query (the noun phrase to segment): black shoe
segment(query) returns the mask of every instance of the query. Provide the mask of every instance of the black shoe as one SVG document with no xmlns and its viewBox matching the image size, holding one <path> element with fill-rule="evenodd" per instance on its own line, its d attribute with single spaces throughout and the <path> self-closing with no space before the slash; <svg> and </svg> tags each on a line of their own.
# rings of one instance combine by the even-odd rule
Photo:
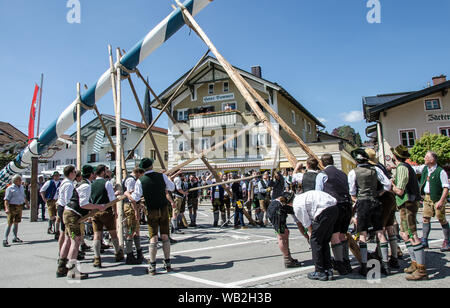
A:
<svg viewBox="0 0 450 308">
<path fill-rule="evenodd" d="M 358 272 L 361 276 L 367 277 L 367 272 L 368 272 L 367 268 L 367 264 L 365 263 L 363 263 L 359 269 Z"/>
<path fill-rule="evenodd" d="M 392 268 L 396 269 L 400 269 L 400 266 L 397 258 L 391 257 L 389 260 L 389 267 Z"/>
<path fill-rule="evenodd" d="M 390 266 L 389 268 L 389 263 L 387 262 L 382 262 L 381 271 L 381 273 L 387 276 L 391 275 Z"/>
<path fill-rule="evenodd" d="M 311 280 L 328 281 L 328 275 L 324 272 L 310 272 L 312 273 L 308 273 L 307 277 Z"/>
<path fill-rule="evenodd" d="M 136 258 L 139 263 L 137 264 L 142 264 L 142 263 L 144 260 L 144 256 L 142 250 L 143 249 L 139 249 L 138 251 L 137 249 L 137 254 Z"/>
<path fill-rule="evenodd" d="M 12 242 L 15 243 L 23 243 L 23 242 L 20 238 L 16 237 L 17 238 L 14 238 Z"/>
<path fill-rule="evenodd" d="M 182 235 L 185 234 L 185 233 L 178 229 L 177 229 L 172 233 L 174 234 L 178 234 Z"/>
<path fill-rule="evenodd" d="M 9 245 L 8 241 L 4 240 L 3 243 L 3 247 L 10 247 L 10 243 Z"/>
<path fill-rule="evenodd" d="M 47 233 L 47 234 L 52 235 L 56 234 L 54 233 L 56 232 L 53 232 L 51 228 L 48 228 Z"/>
<path fill-rule="evenodd" d="M 141 263 L 139 262 L 138 261 L 135 257 L 133 253 L 128 253 L 126 257 L 126 262 L 124 262 L 128 265 L 136 265 Z"/>
<path fill-rule="evenodd" d="M 326 273 L 328 277 L 328 280 L 331 281 L 335 279 L 334 276 L 334 274 L 333 269 L 328 269 Z"/>
<path fill-rule="evenodd" d="M 170 244 L 176 244 L 178 241 L 175 240 L 170 237 L 169 236 Z"/>
<path fill-rule="evenodd" d="M 346 275 L 350 273 L 347 267 L 343 261 L 334 261 L 333 268 L 337 271 L 339 275 Z"/>
<path fill-rule="evenodd" d="M 171 264 L 170 260 L 164 260 L 164 266 L 167 272 L 172 272 L 173 270 L 171 266 Z"/>
<path fill-rule="evenodd" d="M 56 232 L 54 236 L 54 239 L 58 241 L 60 236 L 60 232 Z"/>
<path fill-rule="evenodd" d="M 351 264 L 350 260 L 345 260 L 343 261 L 344 265 L 345 269 L 346 269 L 347 273 L 352 273 L 353 270 Z"/>
<path fill-rule="evenodd" d="M 91 250 L 91 247 L 84 243 L 84 244 L 81 245 L 81 250 L 82 252 L 86 252 Z"/>
<path fill-rule="evenodd" d="M 80 252 L 78 252 L 77 259 L 79 261 L 81 261 L 85 259 L 85 256 Z"/>
</svg>

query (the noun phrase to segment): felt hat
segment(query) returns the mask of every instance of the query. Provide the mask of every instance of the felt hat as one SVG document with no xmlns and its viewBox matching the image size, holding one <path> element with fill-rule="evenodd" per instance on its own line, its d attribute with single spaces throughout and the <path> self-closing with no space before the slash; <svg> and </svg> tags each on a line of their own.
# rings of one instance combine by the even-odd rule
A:
<svg viewBox="0 0 450 308">
<path fill-rule="evenodd" d="M 351 152 L 351 156 L 358 162 L 362 162 L 367 161 L 369 160 L 369 156 L 364 149 L 360 148 L 359 148 L 357 149 L 356 149 Z"/>
<path fill-rule="evenodd" d="M 395 148 L 391 148 L 392 153 L 396 156 L 400 158 L 406 159 L 410 157 L 410 154 L 408 150 L 405 146 L 401 145 L 400 145 Z"/>
<path fill-rule="evenodd" d="M 143 158 L 140 163 L 139 167 L 143 169 L 145 169 L 149 168 L 153 166 L 153 162 L 154 162 L 152 159 L 148 158 Z"/>
<path fill-rule="evenodd" d="M 375 150 L 374 150 L 370 148 L 366 148 L 365 151 L 368 154 L 369 158 L 369 163 L 374 165 L 378 164 L 379 161 L 377 157 L 376 158 L 376 154 Z"/>
</svg>

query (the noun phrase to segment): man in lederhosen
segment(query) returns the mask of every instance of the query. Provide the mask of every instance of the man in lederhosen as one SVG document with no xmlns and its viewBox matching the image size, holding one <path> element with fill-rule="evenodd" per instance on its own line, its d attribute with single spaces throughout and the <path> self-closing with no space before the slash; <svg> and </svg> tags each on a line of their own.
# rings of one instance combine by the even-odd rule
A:
<svg viewBox="0 0 450 308">
<path fill-rule="evenodd" d="M 224 201 L 224 196 L 225 190 L 222 185 L 218 185 L 216 186 L 211 187 L 211 198 L 213 210 L 213 227 L 218 227 L 219 219 L 219 213 L 220 215 L 222 220 L 221 224 L 225 224 L 226 220 Z M 207 181 L 208 185 L 210 185 L 216 183 L 216 181 L 212 174 L 208 176 Z"/>
<path fill-rule="evenodd" d="M 148 211 L 149 236 L 150 238 L 149 253 L 150 257 L 149 264 L 148 273 L 152 275 L 156 275 L 156 259 L 158 239 L 158 230 L 161 235 L 164 258 L 164 265 L 167 272 L 172 271 L 170 259 L 170 242 L 169 235 L 170 231 L 169 224 L 169 216 L 167 202 L 170 202 L 173 208 L 177 207 L 170 196 L 169 191 L 175 190 L 175 184 L 168 179 L 166 175 L 153 171 L 153 160 L 145 158 L 140 163 L 139 167 L 145 170 L 145 174 L 137 180 L 134 191 L 131 195 L 128 191 L 125 194 L 133 204 L 143 197 Z"/>
<path fill-rule="evenodd" d="M 59 172 L 55 171 L 52 176 L 52 178 L 45 183 L 40 190 L 40 193 L 43 200 L 46 203 L 49 216 L 48 230 L 47 233 L 55 235 L 55 239 L 59 239 L 59 226 L 57 222 L 57 206 L 56 204 L 57 196 L 56 192 L 61 182 L 60 180 L 60 176 Z"/>
<path fill-rule="evenodd" d="M 22 184 L 22 179 L 20 175 L 14 175 L 11 181 L 13 184 L 6 189 L 4 200 L 5 210 L 7 217 L 7 225 L 4 236 L 3 245 L 5 247 L 10 247 L 8 241 L 8 237 L 10 233 L 12 226 L 14 236 L 13 243 L 22 243 L 22 240 L 18 238 L 17 234 L 18 232 L 18 226 L 22 219 L 22 214 L 23 206 L 25 203 L 29 209 L 29 204 L 25 197 L 24 188 Z"/>
<path fill-rule="evenodd" d="M 64 206 L 63 218 L 66 230 L 65 240 L 60 251 L 60 258 L 58 262 L 57 277 L 62 277 L 66 276 L 71 279 L 87 279 L 88 275 L 80 272 L 77 267 L 77 259 L 81 238 L 81 225 L 78 220 L 89 213 L 89 210 L 99 210 L 101 211 L 105 209 L 104 204 L 91 204 L 90 200 L 91 194 L 91 181 L 95 178 L 93 166 L 85 165 L 82 169 L 83 180 L 74 187 L 73 182 L 76 176 L 76 171 L 74 166 L 66 166 L 64 169 L 64 176 L 66 177 L 61 186 L 58 202 Z"/>
<path fill-rule="evenodd" d="M 141 246 L 140 237 L 140 202 L 133 203 L 126 199 L 124 203 L 124 213 L 126 225 L 126 238 L 125 242 L 126 256 L 126 264 L 129 265 L 137 264 L 141 264 L 144 258 Z M 132 172 L 123 182 L 123 191 L 131 193 L 134 191 L 136 182 L 144 173 L 144 170 L 140 168 L 135 168 Z M 133 253 L 133 241 L 136 248 L 136 252 L 137 256 L 135 257 Z"/>
<path fill-rule="evenodd" d="M 392 268 L 399 269 L 398 254 L 399 250 L 398 246 L 397 239 L 394 228 L 395 218 L 395 214 L 397 209 L 394 192 L 390 191 L 386 191 L 378 198 L 381 204 L 382 208 L 382 225 L 388 236 L 389 245 L 391 249 L 391 256 L 389 260 L 389 266 Z M 369 157 L 369 163 L 375 166 L 381 170 L 389 180 L 392 176 L 385 166 L 379 162 L 373 149 L 367 149 L 365 150 Z M 377 249 L 378 257 L 381 258 L 380 252 L 381 252 L 380 242 L 377 240 Z"/>
<path fill-rule="evenodd" d="M 411 266 L 404 271 L 407 273 L 406 280 L 416 281 L 427 280 L 428 276 L 426 267 L 425 252 L 422 243 L 417 234 L 417 214 L 419 206 L 420 196 L 420 190 L 415 171 L 406 161 L 410 156 L 408 149 L 402 144 L 391 150 L 395 157 L 394 162 L 396 165 L 396 173 L 393 185 L 393 191 L 396 195 L 396 199 L 397 207 L 400 213 L 401 225 L 401 230 L 400 234 L 404 241 L 411 257 Z"/>
<path fill-rule="evenodd" d="M 425 154 L 425 165 L 417 167 L 413 167 L 418 174 L 421 174 L 420 187 L 422 196 L 424 196 L 423 225 L 423 230 L 422 243 L 424 248 L 428 248 L 428 239 L 431 229 L 431 218 L 436 217 L 441 225 L 444 236 L 444 241 L 440 252 L 446 252 L 450 251 L 450 242 L 449 244 L 450 231 L 449 224 L 446 218 L 445 207 L 447 200 L 450 186 L 447 173 L 442 167 L 438 165 L 438 155 L 434 152 L 430 151 Z"/>
<path fill-rule="evenodd" d="M 267 209 L 270 203 L 272 187 L 270 185 L 271 183 L 268 172 L 265 172 L 262 179 L 259 181 L 258 186 L 259 193 L 258 197 L 261 211 L 259 215 L 259 219 L 258 219 L 261 226 L 265 226 L 268 225 Z"/>
<path fill-rule="evenodd" d="M 100 250 L 101 252 L 102 235 L 104 226 L 108 232 L 109 232 L 115 252 L 115 261 L 118 262 L 124 260 L 124 254 L 119 244 L 116 228 L 116 216 L 117 214 L 116 205 L 107 209 L 106 211 L 98 213 L 93 217 L 94 241 L 93 245 L 94 249 L 94 267 L 102 268 Z M 95 170 L 96 178 L 91 185 L 91 200 L 93 204 L 106 204 L 115 200 L 116 198 L 112 183 L 104 179 L 108 168 L 104 165 L 98 165 Z"/>
<path fill-rule="evenodd" d="M 368 163 L 369 157 L 367 153 L 362 149 L 356 149 L 350 153 L 358 164 L 356 168 L 350 171 L 348 176 L 349 190 L 352 200 L 356 203 L 355 207 L 357 216 L 357 230 L 360 235 L 359 242 L 359 246 L 362 258 L 362 263 L 359 272 L 362 276 L 367 276 L 367 234 L 371 226 L 377 235 L 380 242 L 382 257 L 382 270 L 386 275 L 390 274 L 388 250 L 388 243 L 383 231 L 382 218 L 382 208 L 379 202 L 378 197 L 385 191 L 390 191 L 391 185 L 389 180 L 379 168 Z M 379 182 L 382 186 L 382 192 L 379 191 Z"/>
<path fill-rule="evenodd" d="M 198 208 L 199 198 L 199 190 L 194 190 L 196 191 L 189 192 L 188 195 L 188 208 L 189 212 L 190 222 L 189 226 L 192 227 L 196 227 L 197 212 Z M 191 175 L 189 178 L 188 186 L 188 190 L 199 187 L 199 183 L 198 179 L 195 175 Z"/>
<path fill-rule="evenodd" d="M 297 184 L 301 185 L 302 191 L 304 193 L 313 190 L 320 190 L 318 187 L 318 183 L 322 183 L 324 178 L 325 174 L 319 172 L 318 166 L 319 164 L 318 160 L 312 157 L 309 157 L 306 162 L 306 169 L 307 167 L 306 173 L 300 173 L 303 166 L 301 162 L 298 163 L 294 171 L 293 179 Z"/>
<path fill-rule="evenodd" d="M 171 221 L 173 231 L 172 233 L 176 234 L 180 234 L 184 233 L 180 230 L 180 227 L 183 222 L 180 223 L 180 220 L 182 220 L 182 215 L 185 200 L 188 194 L 185 188 L 184 181 L 185 179 L 184 174 L 179 173 L 179 176 L 175 177 L 174 180 L 175 189 L 173 193 L 175 205 L 177 206 L 173 208 L 172 218 Z"/>
</svg>

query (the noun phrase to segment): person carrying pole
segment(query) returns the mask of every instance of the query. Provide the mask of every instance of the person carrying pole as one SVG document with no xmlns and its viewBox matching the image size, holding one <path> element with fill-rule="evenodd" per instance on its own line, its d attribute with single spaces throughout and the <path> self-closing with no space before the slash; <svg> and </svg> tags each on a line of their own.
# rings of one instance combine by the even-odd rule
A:
<svg viewBox="0 0 450 308">
<path fill-rule="evenodd" d="M 98 213 L 94 216 L 92 221 L 94 232 L 94 267 L 101 268 L 102 266 L 100 253 L 101 249 L 103 227 L 109 232 L 115 252 L 115 262 L 121 262 L 124 258 L 124 253 L 120 246 L 116 228 L 116 219 L 117 211 L 115 206 L 108 208 L 106 211 Z M 93 204 L 106 204 L 115 200 L 116 196 L 112 184 L 105 179 L 108 170 L 105 165 L 98 165 L 95 170 L 96 179 L 91 183 L 91 199 Z"/>
<path fill-rule="evenodd" d="M 153 171 L 153 160 L 148 158 L 143 158 L 139 166 L 145 171 L 144 175 L 137 180 L 133 193 L 127 192 L 125 194 L 130 201 L 134 204 L 144 197 L 145 201 L 145 205 L 148 211 L 148 217 L 150 244 L 149 250 L 150 258 L 149 262 L 148 273 L 152 275 L 156 275 L 156 259 L 158 239 L 158 231 L 160 232 L 162 240 L 162 245 L 164 256 L 164 265 L 167 272 L 172 272 L 170 257 L 170 242 L 169 235 L 170 231 L 169 224 L 169 216 L 167 202 L 169 201 L 173 208 L 176 206 L 174 202 L 170 196 L 169 191 L 174 191 L 175 187 L 174 183 L 170 181 L 166 175 Z"/>
</svg>

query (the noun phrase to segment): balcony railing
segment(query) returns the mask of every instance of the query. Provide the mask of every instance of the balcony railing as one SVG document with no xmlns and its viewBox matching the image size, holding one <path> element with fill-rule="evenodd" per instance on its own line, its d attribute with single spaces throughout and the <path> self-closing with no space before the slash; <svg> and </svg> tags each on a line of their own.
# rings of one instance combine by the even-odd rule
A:
<svg viewBox="0 0 450 308">
<path fill-rule="evenodd" d="M 209 129 L 220 128 L 224 126 L 229 127 L 233 127 L 237 126 L 242 125 L 242 117 L 241 112 L 236 110 L 226 111 L 215 112 L 200 114 L 193 114 L 189 116 L 190 129 Z"/>
</svg>

